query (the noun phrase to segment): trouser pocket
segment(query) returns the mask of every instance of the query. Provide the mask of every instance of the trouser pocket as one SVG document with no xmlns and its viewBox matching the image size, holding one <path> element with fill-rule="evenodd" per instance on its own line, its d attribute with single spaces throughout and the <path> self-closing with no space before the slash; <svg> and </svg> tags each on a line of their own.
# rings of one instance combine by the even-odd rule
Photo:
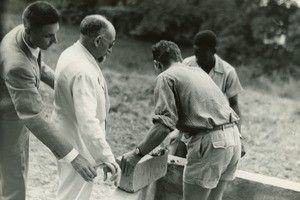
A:
<svg viewBox="0 0 300 200">
<path fill-rule="evenodd" d="M 210 136 L 212 145 L 212 149 L 211 166 L 215 168 L 223 168 L 227 166 L 230 162 L 233 156 L 235 145 L 236 147 L 234 135 L 234 130 L 235 129 L 231 128 L 230 129 L 215 131 L 210 133 Z"/>
<path fill-rule="evenodd" d="M 209 134 L 201 134 L 203 135 L 198 135 L 191 137 L 189 142 L 187 144 L 188 153 L 187 158 L 189 160 L 200 162 L 202 162 L 209 156 L 209 152 L 211 148 L 211 145 L 210 138 Z"/>
</svg>

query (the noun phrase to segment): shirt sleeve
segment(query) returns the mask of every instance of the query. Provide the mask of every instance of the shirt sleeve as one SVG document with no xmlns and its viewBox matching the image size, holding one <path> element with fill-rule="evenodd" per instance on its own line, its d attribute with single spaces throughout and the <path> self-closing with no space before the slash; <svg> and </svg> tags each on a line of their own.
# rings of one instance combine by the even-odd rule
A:
<svg viewBox="0 0 300 200">
<path fill-rule="evenodd" d="M 28 69 L 21 67 L 14 67 L 6 74 L 5 82 L 15 109 L 18 116 L 21 120 L 29 119 L 34 117 L 42 112 L 44 108 L 44 104 L 36 86 L 37 82 L 36 78 L 32 72 Z"/>
<path fill-rule="evenodd" d="M 67 155 L 57 161 L 61 162 L 70 163 L 79 155 L 78 151 L 77 151 L 73 148 Z"/>
<path fill-rule="evenodd" d="M 90 153 L 94 159 L 97 163 L 108 162 L 114 162 L 115 160 L 111 149 L 105 138 L 105 132 L 100 125 L 100 121 L 96 116 L 97 105 L 96 86 L 89 76 L 85 74 L 78 74 L 75 78 L 72 88 L 73 98 L 76 116 L 80 132 L 83 139 Z M 104 109 L 103 112 L 107 112 Z"/>
<path fill-rule="evenodd" d="M 63 141 L 63 138 L 59 135 L 58 130 L 54 128 L 51 124 L 46 121 L 44 105 L 41 97 L 38 91 L 37 86 L 37 78 L 29 68 L 21 67 L 11 67 L 9 71 L 6 73 L 5 80 L 6 85 L 8 90 L 16 112 L 20 120 L 22 120 L 27 128 L 42 142 L 49 148 L 58 159 L 62 158 L 66 155 L 71 151 L 72 147 L 67 141 Z"/>
<path fill-rule="evenodd" d="M 174 82 L 169 77 L 163 76 L 159 76 L 156 81 L 156 84 L 154 92 L 155 98 L 155 103 L 156 105 L 155 110 L 155 114 L 153 118 L 153 123 L 158 122 L 165 125 L 166 126 L 172 130 L 176 129 L 176 125 L 178 120 L 178 111 L 177 109 L 175 96 L 174 89 L 175 91 Z"/>
<path fill-rule="evenodd" d="M 228 99 L 229 99 L 234 96 L 242 92 L 243 90 L 236 72 L 234 68 L 233 70 L 230 71 L 227 77 L 226 84 L 226 92 L 225 92 Z"/>
</svg>

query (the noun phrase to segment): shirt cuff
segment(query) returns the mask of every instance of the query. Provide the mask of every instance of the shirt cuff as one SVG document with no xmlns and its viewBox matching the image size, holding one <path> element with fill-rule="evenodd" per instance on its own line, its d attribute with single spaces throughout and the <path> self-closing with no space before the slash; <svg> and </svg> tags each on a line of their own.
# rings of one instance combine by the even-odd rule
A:
<svg viewBox="0 0 300 200">
<path fill-rule="evenodd" d="M 70 163 L 79 155 L 78 151 L 73 148 L 67 155 L 57 161 L 61 162 Z"/>
</svg>

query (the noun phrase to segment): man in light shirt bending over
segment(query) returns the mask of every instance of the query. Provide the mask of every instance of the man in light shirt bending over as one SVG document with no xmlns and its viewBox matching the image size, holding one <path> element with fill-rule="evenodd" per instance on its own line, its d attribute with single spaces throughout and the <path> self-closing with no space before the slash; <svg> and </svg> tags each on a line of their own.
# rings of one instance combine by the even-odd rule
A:
<svg viewBox="0 0 300 200">
<path fill-rule="evenodd" d="M 120 177 L 120 169 L 115 160 L 114 156 L 105 136 L 105 127 L 106 119 L 109 108 L 109 102 L 106 82 L 97 61 L 101 63 L 112 50 L 115 40 L 116 32 L 112 24 L 105 18 L 99 15 L 91 15 L 84 18 L 80 25 L 80 37 L 78 41 L 62 53 L 58 61 L 56 69 L 56 74 L 57 82 L 55 88 L 55 97 L 53 119 L 57 126 L 69 140 L 76 150 L 86 157 L 94 166 L 105 164 L 104 171 L 112 171 L 112 176 L 111 180 L 117 185 Z M 59 184 L 57 195 L 57 200 L 74 200 L 89 199 L 92 190 L 93 182 L 85 182 L 69 164 L 58 163 Z"/>
</svg>

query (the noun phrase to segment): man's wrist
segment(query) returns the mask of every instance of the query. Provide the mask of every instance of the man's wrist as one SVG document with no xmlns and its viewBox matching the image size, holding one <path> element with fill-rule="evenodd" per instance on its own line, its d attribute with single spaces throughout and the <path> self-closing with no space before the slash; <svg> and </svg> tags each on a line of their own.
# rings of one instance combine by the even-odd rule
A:
<svg viewBox="0 0 300 200">
<path fill-rule="evenodd" d="M 143 157 L 144 155 L 141 150 L 140 147 L 136 147 L 135 152 L 136 155 L 140 157 Z"/>
</svg>

